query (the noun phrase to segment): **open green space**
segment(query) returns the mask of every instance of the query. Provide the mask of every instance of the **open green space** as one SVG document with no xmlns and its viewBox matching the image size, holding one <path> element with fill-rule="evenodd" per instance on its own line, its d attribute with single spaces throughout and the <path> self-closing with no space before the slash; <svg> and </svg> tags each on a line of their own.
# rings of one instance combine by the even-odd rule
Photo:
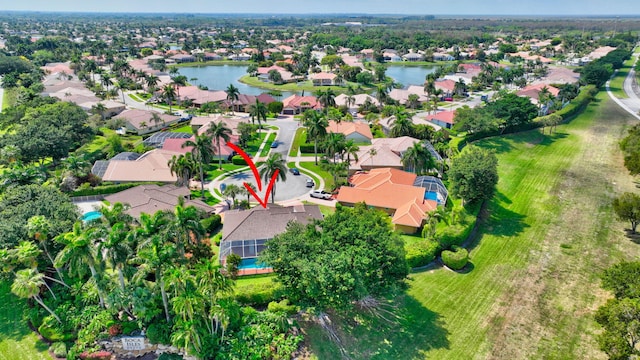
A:
<svg viewBox="0 0 640 360">
<path fill-rule="evenodd" d="M 2 102 L 2 110 L 8 107 L 13 106 L 17 103 L 18 88 L 5 88 L 4 90 Z"/>
<path fill-rule="evenodd" d="M 27 359 L 31 360 L 46 359 L 52 359 L 47 351 L 48 345 L 38 339 L 38 337 L 27 326 L 22 316 L 27 307 L 26 302 L 12 294 L 10 291 L 10 284 L 4 280 L 0 280 L 0 360 L 20 360 Z"/>
<path fill-rule="evenodd" d="M 252 155 L 252 156 L 256 156 L 259 149 L 264 140 L 268 133 L 264 132 L 260 132 L 251 141 L 247 142 L 247 144 L 243 149 L 246 153 Z"/>
<path fill-rule="evenodd" d="M 193 134 L 193 131 L 191 125 L 187 124 L 179 127 L 173 128 L 169 131 L 175 132 L 179 132 L 184 133 Z"/>
<path fill-rule="evenodd" d="M 407 359 L 418 358 L 441 359 L 603 359 L 594 336 L 600 329 L 593 319 L 593 312 L 610 296 L 599 289 L 600 271 L 614 263 L 635 258 L 640 254 L 640 247 L 625 237 L 622 223 L 615 221 L 610 204 L 616 193 L 633 190 L 635 185 L 623 166 L 617 145 L 630 116 L 608 100 L 606 93 L 600 93 L 595 102 L 569 124 L 560 126 L 554 134 L 541 134 L 539 130 L 483 140 L 477 145 L 494 149 L 498 154 L 500 179 L 496 195 L 483 212 L 478 236 L 470 247 L 471 269 L 463 273 L 438 269 L 410 274 L 407 291 L 394 297 L 385 309 L 394 314 L 383 313 L 385 319 L 367 314 L 358 314 L 355 321 L 344 321 L 332 316 L 343 346 L 352 359 Z M 311 323 L 306 326 L 312 351 L 321 359 L 341 357 L 339 350 L 318 326 Z"/>
</svg>

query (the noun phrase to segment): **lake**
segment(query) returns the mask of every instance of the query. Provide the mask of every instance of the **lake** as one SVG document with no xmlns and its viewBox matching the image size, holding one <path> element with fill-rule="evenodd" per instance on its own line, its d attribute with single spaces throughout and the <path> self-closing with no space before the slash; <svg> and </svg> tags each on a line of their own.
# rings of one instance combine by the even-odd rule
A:
<svg viewBox="0 0 640 360">
<path fill-rule="evenodd" d="M 206 86 L 211 90 L 225 90 L 231 84 L 237 87 L 242 94 L 257 95 L 270 91 L 243 84 L 237 80 L 246 74 L 247 65 L 223 65 L 221 66 L 205 66 L 183 67 L 179 67 L 179 73 L 187 77 L 189 82 L 195 85 L 202 85 Z M 405 87 L 409 85 L 423 85 L 427 74 L 435 71 L 435 66 L 392 66 L 387 67 L 386 74 Z M 292 94 L 292 92 L 282 92 L 282 100 Z M 198 80 L 190 80 L 194 78 Z"/>
<path fill-rule="evenodd" d="M 436 68 L 435 66 L 396 66 L 390 65 L 386 71 L 386 75 L 394 79 L 394 81 L 401 84 L 406 87 L 410 85 L 423 85 L 427 74 L 435 72 Z"/>
</svg>

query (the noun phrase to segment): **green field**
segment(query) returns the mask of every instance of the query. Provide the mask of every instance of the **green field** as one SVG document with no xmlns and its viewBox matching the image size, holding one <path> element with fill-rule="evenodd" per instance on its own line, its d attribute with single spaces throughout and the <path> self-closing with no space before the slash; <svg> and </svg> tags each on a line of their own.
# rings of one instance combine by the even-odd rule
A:
<svg viewBox="0 0 640 360">
<path fill-rule="evenodd" d="M 635 58 L 639 55 L 635 52 L 630 59 L 624 62 L 624 64 L 622 68 L 618 70 L 614 77 L 611 79 L 609 88 L 615 97 L 622 99 L 628 98 L 625 92 L 623 87 L 624 81 L 629 73 L 634 64 Z"/>
<path fill-rule="evenodd" d="M 480 234 L 469 250 L 473 269 L 464 274 L 438 269 L 412 274 L 407 282 L 409 290 L 395 298 L 388 308 L 396 317 L 386 316 L 389 321 L 359 313 L 355 320 L 343 321 L 333 317 L 344 348 L 353 359 L 604 359 L 594 336 L 599 330 L 592 313 L 610 296 L 599 288 L 598 274 L 607 266 L 625 259 L 638 258 L 640 247 L 624 237 L 623 227 L 627 226 L 614 220 L 610 205 L 615 194 L 636 188 L 623 166 L 617 144 L 630 117 L 608 99 L 606 93 L 600 93 L 584 113 L 567 125 L 560 126 L 554 135 L 542 135 L 538 130 L 509 136 L 484 140 L 478 145 L 497 150 L 500 178 L 497 194 L 483 213 Z M 315 324 L 306 323 L 311 351 L 321 359 L 340 357 L 338 349 Z"/>
<path fill-rule="evenodd" d="M 44 342 L 40 341 L 36 335 L 28 328 L 22 318 L 23 309 L 26 309 L 26 302 L 10 293 L 10 284 L 3 280 L 0 283 L 0 360 L 20 360 L 27 359 L 31 360 L 46 359 L 52 359 L 47 351 L 48 347 Z"/>
</svg>

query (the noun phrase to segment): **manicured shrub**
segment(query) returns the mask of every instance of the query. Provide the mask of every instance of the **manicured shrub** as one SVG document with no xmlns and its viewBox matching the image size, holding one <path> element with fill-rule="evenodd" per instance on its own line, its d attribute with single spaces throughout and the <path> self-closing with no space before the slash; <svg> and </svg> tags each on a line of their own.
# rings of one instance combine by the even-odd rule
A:
<svg viewBox="0 0 640 360">
<path fill-rule="evenodd" d="M 314 144 L 301 144 L 299 148 L 301 153 L 310 154 L 314 153 Z M 321 147 L 319 145 L 318 147 L 318 152 L 321 153 L 322 151 Z"/>
<path fill-rule="evenodd" d="M 46 339 L 53 342 L 57 342 L 70 340 L 70 335 L 66 335 L 64 330 L 53 316 L 49 315 L 43 319 L 42 324 L 38 328 L 38 332 Z"/>
<path fill-rule="evenodd" d="M 447 250 L 443 251 L 441 255 L 444 264 L 448 267 L 454 270 L 459 270 L 465 267 L 468 262 L 468 251 L 464 248 L 457 246 L 453 246 L 451 251 Z"/>
<path fill-rule="evenodd" d="M 171 330 L 170 326 L 166 323 L 151 323 L 147 328 L 146 335 L 148 339 L 151 344 L 163 344 L 167 345 L 170 344 L 170 340 Z"/>
<path fill-rule="evenodd" d="M 211 234 L 213 233 L 220 227 L 221 223 L 221 216 L 217 214 L 215 214 L 211 216 L 202 220 L 201 223 L 207 233 Z"/>
<path fill-rule="evenodd" d="M 236 290 L 236 299 L 241 305 L 258 306 L 267 306 L 270 302 L 279 301 L 282 297 L 282 287 L 278 284 L 273 283 L 271 284 L 264 284 L 239 287 Z"/>
<path fill-rule="evenodd" d="M 438 242 L 426 239 L 422 241 L 418 241 L 410 243 L 405 246 L 406 255 L 406 259 L 408 264 L 411 268 L 417 267 L 424 266 L 434 261 L 440 249 Z"/>
<path fill-rule="evenodd" d="M 267 106 L 267 108 L 270 113 L 273 113 L 278 114 L 282 112 L 283 108 L 283 103 L 278 101 L 276 101 L 269 103 Z"/>
<path fill-rule="evenodd" d="M 140 326 L 139 326 L 137 321 L 125 321 L 120 324 L 121 326 L 121 333 L 125 335 L 130 335 L 133 331 L 140 330 Z"/>
<path fill-rule="evenodd" d="M 297 313 L 298 309 L 295 305 L 290 305 L 288 299 L 284 299 L 283 301 L 277 302 L 273 301 L 268 304 L 268 311 L 276 313 L 284 313 L 288 315 L 292 315 L 296 313 Z"/>
<path fill-rule="evenodd" d="M 66 358 L 67 356 L 67 347 L 65 343 L 63 342 L 53 342 L 49 348 L 49 352 L 50 351 L 58 358 Z"/>
<path fill-rule="evenodd" d="M 232 164 L 237 165 L 247 165 L 247 163 L 243 157 L 239 155 L 236 155 L 232 157 Z"/>
</svg>

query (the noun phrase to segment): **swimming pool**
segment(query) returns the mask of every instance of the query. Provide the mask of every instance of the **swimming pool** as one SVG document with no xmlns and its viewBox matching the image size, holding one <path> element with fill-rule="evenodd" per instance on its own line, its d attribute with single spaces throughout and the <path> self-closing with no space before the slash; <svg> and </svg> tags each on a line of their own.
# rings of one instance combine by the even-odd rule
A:
<svg viewBox="0 0 640 360">
<path fill-rule="evenodd" d="M 82 221 L 86 222 L 94 220 L 96 220 L 102 217 L 102 214 L 98 211 L 92 211 L 85 213 L 81 218 Z"/>
<path fill-rule="evenodd" d="M 263 263 L 257 262 L 259 261 L 255 258 L 251 258 L 247 259 L 243 259 L 238 267 L 239 270 L 246 269 L 265 269 L 270 268 L 270 267 Z"/>
</svg>

